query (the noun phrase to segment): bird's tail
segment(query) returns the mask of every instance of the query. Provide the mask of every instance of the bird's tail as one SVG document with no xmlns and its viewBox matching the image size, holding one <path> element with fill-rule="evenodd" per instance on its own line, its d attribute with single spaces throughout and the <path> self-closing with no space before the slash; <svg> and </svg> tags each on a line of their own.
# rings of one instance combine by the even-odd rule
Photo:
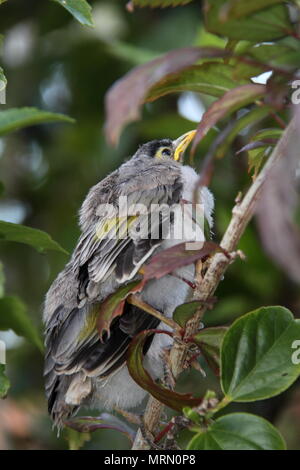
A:
<svg viewBox="0 0 300 470">
<path fill-rule="evenodd" d="M 53 421 L 54 425 L 60 430 L 64 425 L 65 421 L 73 416 L 78 409 L 78 406 L 66 403 L 65 396 L 66 398 L 66 393 L 72 381 L 72 375 L 59 375 L 55 372 L 54 367 L 51 367 L 51 357 L 45 362 L 45 370 L 44 374 L 46 395 L 48 400 L 48 411 Z"/>
</svg>

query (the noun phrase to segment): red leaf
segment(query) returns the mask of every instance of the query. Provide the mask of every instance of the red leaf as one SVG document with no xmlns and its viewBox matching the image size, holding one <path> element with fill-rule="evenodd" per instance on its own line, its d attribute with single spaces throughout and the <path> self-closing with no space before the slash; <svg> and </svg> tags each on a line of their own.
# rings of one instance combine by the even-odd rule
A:
<svg viewBox="0 0 300 470">
<path fill-rule="evenodd" d="M 123 433 L 132 443 L 134 436 L 134 432 L 127 425 L 123 423 L 116 417 L 106 413 L 98 417 L 86 416 L 75 417 L 65 422 L 65 425 L 78 432 L 86 433 L 90 433 L 95 431 L 99 429 L 109 429 L 117 431 Z"/>
<path fill-rule="evenodd" d="M 197 129 L 197 132 L 194 139 L 192 147 L 192 152 L 195 152 L 196 147 L 201 140 L 214 125 L 221 119 L 240 108 L 245 106 L 253 102 L 262 96 L 263 96 L 266 91 L 266 87 L 264 85 L 254 84 L 245 84 L 237 87 L 227 92 L 210 106 L 204 115 Z"/>
<path fill-rule="evenodd" d="M 128 353 L 127 366 L 130 374 L 136 383 L 149 392 L 155 398 L 165 405 L 175 410 L 180 411 L 187 406 L 194 407 L 199 405 L 203 399 L 194 397 L 190 394 L 182 394 L 169 390 L 155 382 L 143 365 L 143 348 L 148 337 L 154 334 L 167 334 L 171 336 L 170 332 L 152 329 L 143 331 L 135 336 L 129 347 Z"/>
<path fill-rule="evenodd" d="M 198 260 L 218 251 L 223 253 L 229 257 L 226 251 L 221 248 L 220 246 L 213 242 L 206 242 L 208 241 L 202 243 L 202 248 L 195 250 L 186 250 L 186 243 L 182 243 L 162 251 L 152 257 L 149 263 L 143 267 L 142 272 L 144 276 L 144 282 L 154 278 L 158 279 L 184 266 L 190 265 Z"/>
<path fill-rule="evenodd" d="M 107 139 L 112 145 L 116 145 L 123 127 L 128 123 L 139 119 L 140 115 L 140 109 L 146 98 L 151 87 L 167 76 L 180 71 L 193 64 L 201 58 L 222 57 L 228 55 L 228 52 L 217 48 L 208 48 L 190 47 L 188 48 L 176 49 L 147 63 L 133 69 L 111 87 L 106 96 L 105 104 L 106 108 L 106 116 L 105 131 Z"/>
</svg>

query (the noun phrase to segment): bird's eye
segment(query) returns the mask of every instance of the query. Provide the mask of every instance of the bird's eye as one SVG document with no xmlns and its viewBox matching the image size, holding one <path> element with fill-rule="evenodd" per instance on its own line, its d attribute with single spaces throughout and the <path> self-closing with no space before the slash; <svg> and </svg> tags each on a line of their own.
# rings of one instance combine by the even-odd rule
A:
<svg viewBox="0 0 300 470">
<path fill-rule="evenodd" d="M 172 152 L 171 148 L 167 147 L 159 147 L 155 154 L 155 158 L 160 158 L 168 156 L 169 158 L 172 154 Z"/>
<path fill-rule="evenodd" d="M 168 148 L 163 148 L 162 150 L 162 154 L 165 156 L 171 156 L 171 150 Z"/>
</svg>

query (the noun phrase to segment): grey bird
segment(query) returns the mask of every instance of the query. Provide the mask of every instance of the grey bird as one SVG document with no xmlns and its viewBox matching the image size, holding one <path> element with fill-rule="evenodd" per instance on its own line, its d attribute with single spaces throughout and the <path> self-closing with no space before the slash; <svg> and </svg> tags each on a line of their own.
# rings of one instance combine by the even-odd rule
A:
<svg viewBox="0 0 300 470">
<path fill-rule="evenodd" d="M 119 209 L 120 197 L 126 197 L 128 204 L 139 204 L 147 209 L 147 221 L 157 205 L 163 204 L 170 208 L 180 205 L 180 201 L 194 201 L 196 196 L 203 205 L 204 216 L 211 229 L 214 203 L 212 194 L 206 187 L 198 188 L 199 176 L 192 167 L 182 164 L 184 151 L 196 133 L 192 130 L 175 140 L 167 139 L 155 140 L 142 145 L 132 157 L 111 174 L 91 188 L 80 210 L 80 221 L 81 235 L 70 260 L 51 286 L 46 296 L 44 308 L 45 342 L 46 349 L 44 373 L 49 412 L 55 424 L 59 427 L 83 406 L 96 409 L 133 408 L 141 403 L 147 392 L 133 381 L 126 366 L 126 354 L 132 338 L 142 330 L 154 328 L 166 328 L 158 319 L 133 305 L 126 304 L 122 315 L 114 319 L 109 334 L 105 334 L 101 342 L 96 326 L 99 305 L 122 285 L 140 277 L 139 269 L 156 252 L 190 239 L 190 234 L 173 237 L 169 226 L 167 238 L 162 235 L 164 216 L 158 217 L 151 227 L 151 235 L 154 224 L 159 234 L 154 238 L 136 230 L 133 234 L 126 232 L 131 215 L 118 220 L 118 236 L 109 236 L 116 224 L 116 217 L 112 217 L 105 208 Z M 194 279 L 194 265 L 176 270 L 177 276 L 167 275 L 160 279 L 149 281 L 140 294 L 142 300 L 170 318 L 175 308 L 189 299 L 193 291 L 186 280 Z M 144 351 L 144 365 L 155 379 L 163 376 L 163 350 L 171 346 L 172 340 L 168 335 L 154 335 Z M 137 213 L 140 226 L 142 214 Z"/>
</svg>

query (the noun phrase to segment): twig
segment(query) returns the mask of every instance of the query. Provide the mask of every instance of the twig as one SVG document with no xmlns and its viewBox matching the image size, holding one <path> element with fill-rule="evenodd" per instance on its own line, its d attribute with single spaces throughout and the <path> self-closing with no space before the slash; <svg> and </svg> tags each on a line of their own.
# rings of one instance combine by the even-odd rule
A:
<svg viewBox="0 0 300 470">
<path fill-rule="evenodd" d="M 284 156 L 290 140 L 294 132 L 297 131 L 295 118 L 294 117 L 285 130 L 281 138 L 261 171 L 250 187 L 243 200 L 238 200 L 232 211 L 232 218 L 220 244 L 223 248 L 229 252 L 236 250 L 239 241 L 255 210 L 257 201 L 260 196 L 262 188 L 265 182 L 269 177 L 274 167 L 280 159 Z M 231 261 L 223 253 L 216 253 L 208 262 L 207 272 L 198 284 L 194 292 L 194 299 L 205 301 L 213 295 L 227 268 Z M 186 348 L 178 342 L 174 342 L 170 355 L 172 370 L 175 379 L 182 371 L 184 366 L 186 355 Z M 148 403 L 144 422 L 151 433 L 159 421 L 163 406 L 151 397 Z M 185 338 L 189 337 L 197 331 L 201 319 L 207 308 L 206 304 L 202 304 L 194 317 L 188 322 L 185 334 Z M 138 432 L 132 449 L 149 449 L 149 445 L 144 441 Z"/>
<path fill-rule="evenodd" d="M 151 306 L 145 302 L 137 295 L 132 294 L 127 297 L 126 301 L 130 304 L 138 307 L 145 311 L 151 315 L 157 318 L 164 323 L 176 331 L 176 330 L 180 329 L 180 327 L 175 321 L 170 318 L 165 317 L 162 313 L 155 309 Z"/>
</svg>

